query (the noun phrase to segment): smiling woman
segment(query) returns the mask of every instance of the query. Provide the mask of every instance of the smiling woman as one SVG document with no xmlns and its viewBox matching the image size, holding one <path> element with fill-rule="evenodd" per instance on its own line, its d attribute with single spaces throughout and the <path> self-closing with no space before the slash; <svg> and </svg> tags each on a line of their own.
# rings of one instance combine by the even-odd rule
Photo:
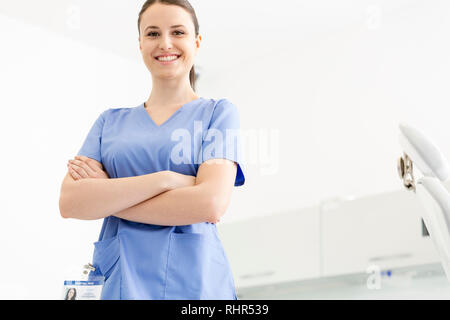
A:
<svg viewBox="0 0 450 320">
<path fill-rule="evenodd" d="M 201 43 L 197 18 L 189 2 L 180 0 L 164 1 L 146 1 L 138 15 L 139 46 L 144 62 L 152 76 L 152 90 L 149 98 L 138 106 L 104 110 L 94 123 L 76 157 L 69 165 L 73 179 L 63 183 L 60 205 L 67 217 L 88 220 L 104 218 L 99 238 L 95 245 L 92 264 L 95 269 L 91 276 L 101 275 L 106 277 L 101 299 L 237 299 L 230 265 L 219 237 L 216 225 L 228 207 L 234 187 L 244 185 L 245 179 L 241 166 L 240 121 L 238 109 L 227 99 L 210 99 L 198 96 L 195 92 L 195 73 L 193 65 Z"/>
<path fill-rule="evenodd" d="M 180 0 L 167 1 L 155 0 L 151 0 L 145 2 L 139 14 L 138 25 L 140 47 L 143 57 L 148 69 L 152 71 L 151 66 L 148 62 L 149 53 L 151 57 L 152 45 L 156 44 L 155 40 L 162 37 L 168 37 L 175 38 L 176 45 L 181 45 L 182 49 L 186 49 L 184 57 L 187 64 L 191 64 L 189 75 L 190 84 L 195 92 L 196 79 L 195 70 L 191 56 L 192 50 L 192 44 L 194 44 L 195 55 L 202 37 L 199 34 L 199 23 L 195 11 L 188 1 Z M 173 16 L 174 14 L 184 16 L 189 13 L 192 23 L 180 24 L 171 25 L 167 30 L 161 30 L 162 26 L 154 25 L 150 22 L 154 22 L 157 14 L 161 13 L 156 6 L 151 12 L 146 10 L 151 6 L 157 4 L 173 5 L 173 12 L 169 15 Z M 174 55 L 178 57 L 182 56 L 182 52 L 170 52 L 166 53 L 157 54 L 154 58 Z M 162 21 L 164 26 L 166 21 L 164 16 L 159 15 L 157 21 Z M 170 35 L 163 34 L 170 31 Z M 186 40 L 190 41 L 191 47 Z M 163 63 L 164 66 L 170 63 Z M 178 9 L 184 9 L 182 12 Z"/>
</svg>

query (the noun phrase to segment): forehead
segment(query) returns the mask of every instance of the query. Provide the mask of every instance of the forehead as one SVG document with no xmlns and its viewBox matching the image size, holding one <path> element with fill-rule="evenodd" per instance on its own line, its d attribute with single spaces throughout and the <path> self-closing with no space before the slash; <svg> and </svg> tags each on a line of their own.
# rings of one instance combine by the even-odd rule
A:
<svg viewBox="0 0 450 320">
<path fill-rule="evenodd" d="M 179 6 L 173 5 L 167 5 L 156 3 L 148 8 L 143 14 L 141 18 L 141 30 L 145 30 L 149 26 L 156 26 L 162 29 L 169 28 L 174 25 L 183 25 L 190 28 L 194 29 L 192 18 L 189 12 L 185 9 Z"/>
</svg>

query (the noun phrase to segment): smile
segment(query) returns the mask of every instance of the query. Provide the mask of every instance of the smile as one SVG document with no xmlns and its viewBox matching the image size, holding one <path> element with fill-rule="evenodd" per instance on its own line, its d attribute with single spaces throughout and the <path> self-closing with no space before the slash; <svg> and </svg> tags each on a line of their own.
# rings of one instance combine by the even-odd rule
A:
<svg viewBox="0 0 450 320">
<path fill-rule="evenodd" d="M 180 56 L 179 56 L 173 55 L 175 56 L 160 57 L 155 59 L 157 60 L 163 64 L 168 64 L 172 63 L 177 60 L 178 60 Z"/>
</svg>

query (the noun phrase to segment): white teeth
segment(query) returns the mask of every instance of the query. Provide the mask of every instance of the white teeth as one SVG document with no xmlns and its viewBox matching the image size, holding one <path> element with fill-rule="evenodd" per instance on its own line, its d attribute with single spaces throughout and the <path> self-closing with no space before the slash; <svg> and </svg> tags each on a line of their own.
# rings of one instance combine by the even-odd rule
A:
<svg viewBox="0 0 450 320">
<path fill-rule="evenodd" d="M 170 56 L 166 57 L 158 57 L 157 59 L 160 61 L 172 61 L 177 59 L 179 57 L 177 56 Z"/>
</svg>

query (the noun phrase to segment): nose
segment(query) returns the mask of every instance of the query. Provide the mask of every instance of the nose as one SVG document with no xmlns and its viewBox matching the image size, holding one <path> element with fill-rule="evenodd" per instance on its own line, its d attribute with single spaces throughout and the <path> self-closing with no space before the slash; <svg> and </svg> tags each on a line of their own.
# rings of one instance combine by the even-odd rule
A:
<svg viewBox="0 0 450 320">
<path fill-rule="evenodd" d="M 159 44 L 159 48 L 164 51 L 168 51 L 172 49 L 172 44 L 170 38 L 170 36 L 166 35 L 162 35 L 164 36 L 161 36 Z"/>
</svg>

